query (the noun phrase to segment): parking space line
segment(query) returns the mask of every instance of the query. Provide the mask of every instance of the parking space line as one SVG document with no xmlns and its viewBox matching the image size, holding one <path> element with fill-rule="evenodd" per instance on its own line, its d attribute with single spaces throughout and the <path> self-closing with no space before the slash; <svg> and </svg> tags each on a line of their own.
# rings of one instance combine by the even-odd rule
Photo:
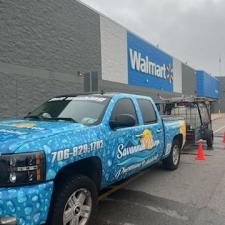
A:
<svg viewBox="0 0 225 225">
<path fill-rule="evenodd" d="M 214 133 L 218 133 L 220 131 L 225 128 L 225 126 L 224 126 L 220 128 L 215 131 L 214 132 Z"/>
</svg>

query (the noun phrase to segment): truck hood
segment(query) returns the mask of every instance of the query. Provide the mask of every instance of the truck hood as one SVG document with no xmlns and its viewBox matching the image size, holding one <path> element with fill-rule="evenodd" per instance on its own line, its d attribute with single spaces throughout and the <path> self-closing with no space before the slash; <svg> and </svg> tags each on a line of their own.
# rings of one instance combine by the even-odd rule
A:
<svg viewBox="0 0 225 225">
<path fill-rule="evenodd" d="M 23 144 L 29 141 L 32 141 L 36 139 L 43 138 L 49 136 L 76 129 L 78 129 L 85 126 L 80 124 L 62 121 L 41 121 L 19 120 L 8 120 L 6 121 L 0 121 L 0 153 L 9 153 L 13 152 L 19 147 Z"/>
</svg>

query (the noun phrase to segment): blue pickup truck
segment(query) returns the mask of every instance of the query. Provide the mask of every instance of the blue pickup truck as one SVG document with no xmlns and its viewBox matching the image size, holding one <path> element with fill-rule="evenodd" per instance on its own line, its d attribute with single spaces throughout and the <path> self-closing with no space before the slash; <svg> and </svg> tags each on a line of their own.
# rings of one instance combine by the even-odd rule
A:
<svg viewBox="0 0 225 225">
<path fill-rule="evenodd" d="M 0 121 L 0 224 L 35 225 L 47 223 L 51 225 L 90 225 L 94 219 L 99 191 L 114 183 L 126 178 L 161 160 L 165 168 L 172 170 L 177 169 L 180 159 L 180 152 L 185 142 L 186 136 L 185 120 L 172 118 L 161 118 L 154 103 L 150 97 L 126 94 L 110 93 L 101 94 L 71 95 L 65 95 L 52 98 L 21 120 L 14 120 Z"/>
</svg>

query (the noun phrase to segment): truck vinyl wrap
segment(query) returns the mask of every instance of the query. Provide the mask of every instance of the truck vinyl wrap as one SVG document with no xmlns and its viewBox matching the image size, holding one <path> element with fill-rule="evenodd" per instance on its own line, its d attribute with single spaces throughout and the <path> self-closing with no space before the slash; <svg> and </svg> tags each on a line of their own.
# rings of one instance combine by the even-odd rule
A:
<svg viewBox="0 0 225 225">
<path fill-rule="evenodd" d="M 0 217 L 5 216 L 16 216 L 18 225 L 36 225 L 46 222 L 53 189 L 54 179 L 59 171 L 66 166 L 77 161 L 91 157 L 95 157 L 99 158 L 102 164 L 102 174 L 101 189 L 115 182 L 123 179 L 145 168 L 162 159 L 167 157 L 170 153 L 172 142 L 175 136 L 179 134 L 186 135 L 184 122 L 181 120 L 164 121 L 164 125 L 154 104 L 155 109 L 157 116 L 157 122 L 149 125 L 144 125 L 141 113 L 136 99 L 140 97 L 152 100 L 147 97 L 137 96 L 125 94 L 120 94 L 112 97 L 105 112 L 102 122 L 98 125 L 94 126 L 85 126 L 81 124 L 62 121 L 53 122 L 49 121 L 17 120 L 0 121 L 0 154 L 11 154 L 44 151 L 46 159 L 46 182 L 29 186 L 0 188 Z M 131 98 L 135 106 L 139 122 L 139 126 L 128 128 L 124 128 L 117 131 L 110 130 L 109 121 L 114 106 L 118 99 L 125 98 Z M 164 133 L 158 134 L 157 130 L 164 126 Z M 142 134 L 142 138 L 137 138 L 135 134 Z"/>
</svg>

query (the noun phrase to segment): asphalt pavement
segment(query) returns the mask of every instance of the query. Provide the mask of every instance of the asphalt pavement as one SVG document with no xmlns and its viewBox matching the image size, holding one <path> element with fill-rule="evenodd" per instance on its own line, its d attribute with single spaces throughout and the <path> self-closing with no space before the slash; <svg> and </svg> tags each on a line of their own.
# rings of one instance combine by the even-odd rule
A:
<svg viewBox="0 0 225 225">
<path fill-rule="evenodd" d="M 99 205 L 98 215 L 96 225 L 225 225 L 225 144 L 222 143 L 223 135 L 225 131 L 225 119 L 221 119 L 213 121 L 213 128 L 215 132 L 214 146 L 211 150 L 204 146 L 206 157 L 206 161 L 197 161 L 194 159 L 197 151 L 197 146 L 190 146 L 185 149 L 181 157 L 181 162 L 178 170 L 172 172 L 164 170 L 159 164 L 135 176 L 107 192 L 102 195 Z"/>
</svg>

